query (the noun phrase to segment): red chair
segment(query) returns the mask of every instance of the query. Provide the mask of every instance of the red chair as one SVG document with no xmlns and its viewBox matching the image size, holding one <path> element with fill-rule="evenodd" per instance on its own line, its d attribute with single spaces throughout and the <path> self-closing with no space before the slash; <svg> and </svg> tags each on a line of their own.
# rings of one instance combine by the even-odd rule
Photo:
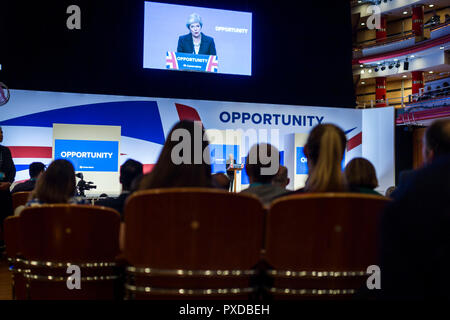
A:
<svg viewBox="0 0 450 320">
<path fill-rule="evenodd" d="M 222 299 L 248 299 L 257 289 L 250 282 L 256 271 L 252 269 L 258 263 L 262 242 L 263 224 L 262 205 L 256 197 L 245 195 L 239 195 L 219 190 L 200 188 L 174 188 L 142 191 L 133 194 L 127 201 L 125 208 L 125 222 L 126 228 L 124 257 L 130 265 L 127 270 L 129 276 L 126 286 L 128 298 L 141 299 Z"/>
<path fill-rule="evenodd" d="M 117 299 L 121 289 L 120 277 L 117 271 L 115 259 L 119 253 L 119 233 L 120 217 L 116 211 L 108 208 L 83 205 L 73 205 L 60 204 L 56 205 L 45 205 L 25 208 L 19 219 L 20 236 L 19 247 L 27 270 L 23 274 L 26 281 L 26 299 Z M 68 268 L 72 265 L 80 266 L 81 289 L 68 289 L 68 277 L 74 273 L 68 273 Z"/>
<path fill-rule="evenodd" d="M 22 273 L 23 273 L 24 269 L 24 265 L 22 262 L 19 243 L 20 241 L 19 234 L 20 236 L 20 217 L 11 216 L 4 219 L 4 239 L 6 247 L 6 255 L 12 274 L 12 299 L 25 299 L 26 295 L 25 287 L 26 283 Z"/>
<path fill-rule="evenodd" d="M 369 266 L 377 264 L 379 222 L 380 214 L 385 206 L 390 200 L 382 196 L 347 193 L 318 193 L 282 197 L 273 203 L 267 216 L 266 237 L 266 260 L 274 268 L 268 272 L 273 279 L 273 284 L 268 290 L 276 298 L 286 299 L 291 298 L 345 298 L 350 297 L 360 288 L 366 285 L 367 275 L 366 271 Z"/>
<path fill-rule="evenodd" d="M 12 194 L 13 210 L 15 210 L 18 206 L 26 204 L 31 194 L 31 192 L 25 191 L 23 192 L 16 192 Z"/>
</svg>

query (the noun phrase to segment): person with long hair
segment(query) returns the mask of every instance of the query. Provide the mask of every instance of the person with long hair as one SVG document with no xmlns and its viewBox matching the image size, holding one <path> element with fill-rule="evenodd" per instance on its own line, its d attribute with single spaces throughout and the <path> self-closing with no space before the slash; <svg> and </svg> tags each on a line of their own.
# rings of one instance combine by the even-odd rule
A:
<svg viewBox="0 0 450 320">
<path fill-rule="evenodd" d="M 139 188 L 140 190 L 158 188 L 191 187 L 212 187 L 211 167 L 209 157 L 209 142 L 204 139 L 205 135 L 205 130 L 201 123 L 197 121 L 196 122 L 184 120 L 177 123 L 171 130 L 167 138 L 156 164 L 151 172 L 142 178 Z"/>
<path fill-rule="evenodd" d="M 347 183 L 341 167 L 341 163 L 344 156 L 347 140 L 345 134 L 342 129 L 332 124 L 320 124 L 313 128 L 309 135 L 306 143 L 304 147 L 304 153 L 307 159 L 309 174 L 304 188 L 296 192 L 343 192 L 348 191 Z"/>
</svg>

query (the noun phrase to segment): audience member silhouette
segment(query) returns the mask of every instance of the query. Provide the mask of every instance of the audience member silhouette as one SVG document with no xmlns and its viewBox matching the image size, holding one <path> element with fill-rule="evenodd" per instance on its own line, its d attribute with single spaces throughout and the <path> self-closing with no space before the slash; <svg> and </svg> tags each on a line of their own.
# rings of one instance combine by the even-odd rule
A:
<svg viewBox="0 0 450 320">
<path fill-rule="evenodd" d="M 131 191 L 132 184 L 135 179 L 143 174 L 143 164 L 133 159 L 129 159 L 124 162 L 120 169 L 120 182 L 122 186 L 122 190 L 120 195 L 115 198 L 109 197 L 111 198 L 102 199 L 98 200 L 95 204 L 100 206 L 104 206 L 112 208 L 118 211 L 121 215 L 122 222 L 123 220 L 123 211 L 125 202 Z"/>
<path fill-rule="evenodd" d="M 13 188 L 12 193 L 18 192 L 31 191 L 35 188 L 35 185 L 39 175 L 45 171 L 45 165 L 41 162 L 32 162 L 29 167 L 29 171 L 30 179 L 24 182 L 18 184 Z"/>
<path fill-rule="evenodd" d="M 378 185 L 378 181 L 375 168 L 371 162 L 364 158 L 358 157 L 353 159 L 349 162 L 345 168 L 344 172 L 346 177 L 347 182 L 351 191 L 354 192 L 370 194 L 382 195 L 374 190 Z"/>
<path fill-rule="evenodd" d="M 312 192 L 343 192 L 348 191 L 347 183 L 341 167 L 342 162 L 346 146 L 346 137 L 344 132 L 338 127 L 332 124 L 319 124 L 311 130 L 304 148 L 304 153 L 307 159 L 309 174 L 304 188 L 296 191 L 293 193 Z"/>
<path fill-rule="evenodd" d="M 448 271 L 450 267 L 450 240 L 448 233 L 450 226 L 450 120 L 437 120 L 427 129 L 424 138 L 424 156 L 426 165 L 414 173 L 407 184 L 400 186 L 393 194 L 394 200 L 386 209 L 383 215 L 381 226 L 382 230 L 381 237 L 380 266 L 382 279 L 382 289 L 379 295 L 385 299 L 399 299 L 450 298 L 450 276 Z"/>
<path fill-rule="evenodd" d="M 209 157 L 209 141 L 202 139 L 205 135 L 205 130 L 200 122 L 196 122 L 184 120 L 177 123 L 171 130 L 160 154 L 159 158 L 152 171 L 148 174 L 143 176 L 139 188 L 140 190 L 158 188 L 191 187 L 212 187 L 211 168 Z M 201 146 L 201 150 L 197 150 L 196 146 Z"/>
<path fill-rule="evenodd" d="M 261 143 L 253 146 L 250 150 L 246 159 L 245 168 L 247 174 L 249 178 L 250 186 L 241 192 L 243 194 L 253 194 L 257 196 L 264 205 L 268 205 L 276 198 L 288 192 L 285 188 L 272 184 L 272 181 L 278 172 L 279 168 L 279 150 L 270 144 Z"/>
</svg>

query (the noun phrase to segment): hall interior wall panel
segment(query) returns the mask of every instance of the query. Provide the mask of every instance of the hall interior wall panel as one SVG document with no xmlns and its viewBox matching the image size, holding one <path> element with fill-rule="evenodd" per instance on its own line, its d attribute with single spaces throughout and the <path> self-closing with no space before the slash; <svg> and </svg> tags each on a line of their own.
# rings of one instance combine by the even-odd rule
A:
<svg viewBox="0 0 450 320">
<path fill-rule="evenodd" d="M 359 31 L 358 30 L 356 39 L 358 43 L 369 40 L 374 40 L 373 42 L 375 43 L 376 32 L 377 31 L 368 29 L 367 26 L 364 26 L 364 29 L 361 31 Z"/>
</svg>

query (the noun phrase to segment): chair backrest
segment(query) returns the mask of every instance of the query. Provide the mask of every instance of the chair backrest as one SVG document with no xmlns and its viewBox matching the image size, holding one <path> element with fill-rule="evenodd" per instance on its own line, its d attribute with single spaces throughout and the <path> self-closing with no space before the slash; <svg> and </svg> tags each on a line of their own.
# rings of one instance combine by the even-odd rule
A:
<svg viewBox="0 0 450 320">
<path fill-rule="evenodd" d="M 235 194 L 220 190 L 201 188 L 173 188 L 148 190 L 136 192 L 128 198 L 125 207 L 125 248 L 124 255 L 129 264 L 139 267 L 144 267 L 162 270 L 249 270 L 258 262 L 263 238 L 263 212 L 262 205 L 256 197 L 252 196 Z"/>
<path fill-rule="evenodd" d="M 22 212 L 19 219 L 20 237 L 19 246 L 27 269 L 23 275 L 27 282 L 27 291 L 26 295 L 28 299 L 115 299 L 118 295 L 117 285 L 119 276 L 115 268 L 115 260 L 119 252 L 119 237 L 120 217 L 116 211 L 108 208 L 83 205 L 55 204 L 30 207 L 25 208 Z M 81 290 L 69 290 L 66 283 L 68 277 L 67 268 L 71 264 L 79 265 L 81 272 Z"/>
<path fill-rule="evenodd" d="M 19 235 L 20 235 L 19 222 L 19 217 L 13 216 L 8 216 L 4 221 L 4 240 L 6 247 L 6 257 L 13 260 L 20 251 L 20 247 L 19 244 L 20 240 Z"/>
<path fill-rule="evenodd" d="M 120 217 L 116 211 L 108 208 L 84 205 L 53 204 L 25 208 L 22 212 L 20 222 L 20 245 L 22 253 L 29 260 L 34 259 L 65 262 L 75 262 L 80 261 L 84 262 L 104 260 L 113 260 L 119 254 L 119 237 Z"/>
<path fill-rule="evenodd" d="M 30 191 L 26 191 L 22 192 L 16 192 L 12 194 L 13 211 L 14 210 L 19 206 L 22 205 L 25 205 L 27 202 L 31 193 Z"/>
<path fill-rule="evenodd" d="M 273 203 L 267 216 L 266 235 L 266 258 L 268 262 L 274 269 L 291 275 L 295 272 L 304 271 L 303 275 L 322 273 L 321 275 L 333 272 L 337 275 L 350 274 L 355 271 L 360 275 L 364 274 L 368 266 L 377 264 L 380 214 L 385 206 L 390 200 L 382 196 L 347 193 L 319 193 L 283 197 Z"/>
</svg>

